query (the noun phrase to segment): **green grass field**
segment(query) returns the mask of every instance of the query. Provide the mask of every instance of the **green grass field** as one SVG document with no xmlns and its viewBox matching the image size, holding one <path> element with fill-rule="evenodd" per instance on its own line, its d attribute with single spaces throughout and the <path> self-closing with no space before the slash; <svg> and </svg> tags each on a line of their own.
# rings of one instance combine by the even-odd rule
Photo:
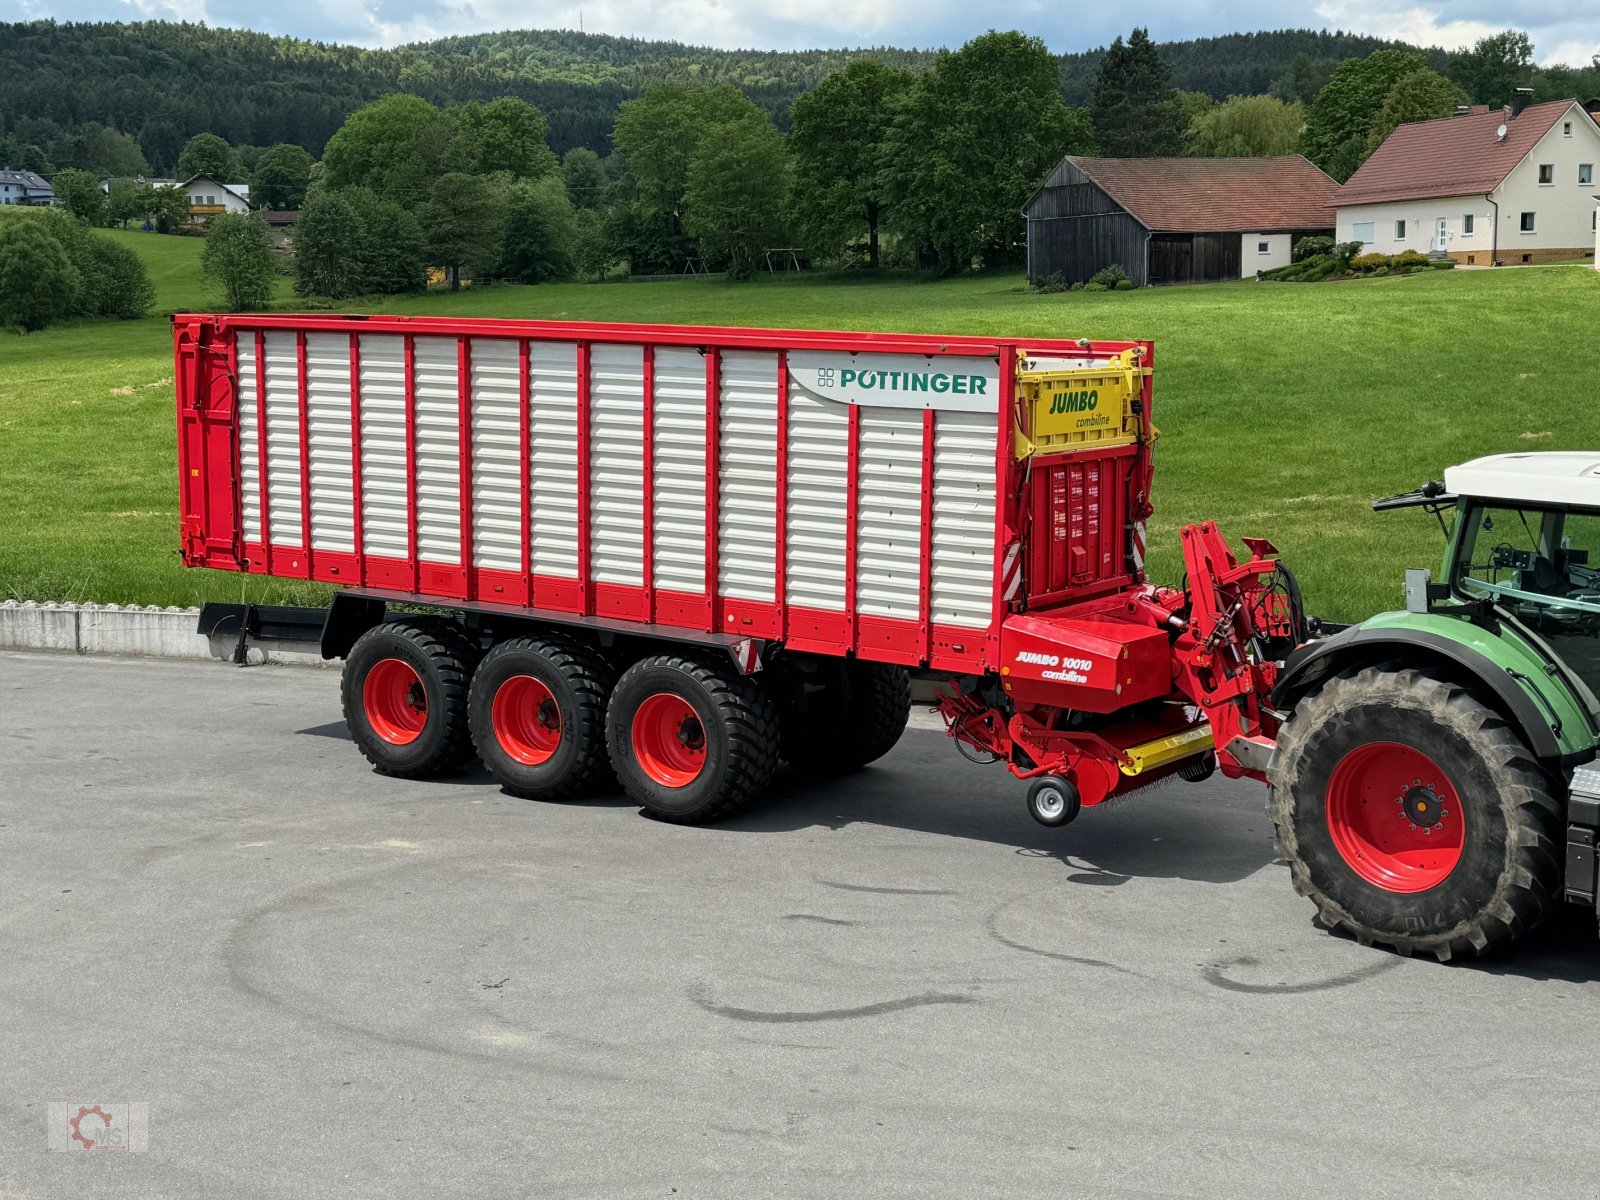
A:
<svg viewBox="0 0 1600 1200">
<path fill-rule="evenodd" d="M 1177 581 L 1177 526 L 1214 517 L 1229 536 L 1268 535 L 1300 574 L 1312 612 L 1347 620 L 1399 603 L 1402 568 L 1437 563 L 1441 541 L 1436 524 L 1418 511 L 1373 515 L 1369 500 L 1439 475 L 1445 465 L 1484 453 L 1597 446 L 1600 357 L 1600 272 L 1576 267 L 1447 272 L 1319 285 L 1229 284 L 1106 294 L 1031 295 L 1014 275 L 930 283 L 903 278 L 792 278 L 738 285 L 721 282 L 503 287 L 403 298 L 385 310 L 413 314 L 588 319 L 1032 336 L 1145 337 L 1155 339 L 1158 449 L 1151 571 L 1158 580 Z M 174 419 L 168 323 L 82 324 L 0 342 L 0 597 L 184 604 L 207 598 L 306 599 L 315 589 L 240 576 L 184 571 L 176 559 Z M 119 234 L 152 258 L 164 308 L 206 301 L 197 273 L 198 241 Z"/>
</svg>

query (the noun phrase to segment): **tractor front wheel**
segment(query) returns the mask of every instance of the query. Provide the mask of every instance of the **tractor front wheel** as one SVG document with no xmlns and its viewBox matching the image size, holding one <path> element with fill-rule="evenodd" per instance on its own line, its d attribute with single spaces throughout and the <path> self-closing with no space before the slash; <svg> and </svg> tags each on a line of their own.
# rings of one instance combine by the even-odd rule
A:
<svg viewBox="0 0 1600 1200">
<path fill-rule="evenodd" d="M 1269 803 L 1280 855 L 1288 862 L 1296 889 L 1316 902 L 1323 924 L 1403 953 L 1432 953 L 1441 960 L 1478 957 L 1511 944 L 1544 919 L 1560 892 L 1560 803 L 1531 752 L 1503 719 L 1467 689 L 1417 670 L 1372 667 L 1335 677 L 1301 700 L 1280 735 Z"/>
</svg>

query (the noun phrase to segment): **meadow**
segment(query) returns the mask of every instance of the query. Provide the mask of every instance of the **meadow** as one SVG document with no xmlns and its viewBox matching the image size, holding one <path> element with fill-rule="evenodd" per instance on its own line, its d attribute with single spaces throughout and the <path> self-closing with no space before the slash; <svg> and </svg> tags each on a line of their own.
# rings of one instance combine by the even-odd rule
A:
<svg viewBox="0 0 1600 1200">
<path fill-rule="evenodd" d="M 1017 275 L 984 275 L 934 282 L 903 276 L 798 276 L 738 284 L 723 282 L 488 287 L 399 298 L 382 308 L 395 313 L 721 324 L 1064 337 L 1149 338 L 1157 343 L 1155 420 L 1159 428 L 1151 570 L 1157 581 L 1178 581 L 1177 529 L 1182 523 L 1213 517 L 1229 536 L 1269 536 L 1300 575 L 1312 612 L 1347 621 L 1399 603 L 1403 567 L 1437 564 L 1442 540 L 1433 519 L 1417 511 L 1373 514 L 1370 500 L 1438 477 L 1447 464 L 1494 452 L 1595 447 L 1600 441 L 1600 271 L 1568 266 L 1452 272 L 1313 285 L 1227 284 L 1100 294 L 1033 295 Z M 172 371 L 168 321 L 156 316 L 141 321 L 73 325 L 26 336 L 0 335 L 0 598 L 191 605 L 205 599 L 309 602 L 321 593 L 306 585 L 183 569 L 178 563 Z M 199 241 L 118 233 L 149 259 L 164 313 L 213 303 L 198 276 Z"/>
</svg>

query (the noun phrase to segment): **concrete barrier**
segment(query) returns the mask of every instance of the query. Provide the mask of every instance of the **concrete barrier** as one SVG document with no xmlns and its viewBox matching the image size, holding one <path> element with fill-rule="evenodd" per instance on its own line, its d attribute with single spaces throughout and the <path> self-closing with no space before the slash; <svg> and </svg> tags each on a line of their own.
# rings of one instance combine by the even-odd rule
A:
<svg viewBox="0 0 1600 1200">
<path fill-rule="evenodd" d="M 47 603 L 7 601 L 0 603 L 0 649 L 68 651 L 83 654 L 131 655 L 180 659 L 233 661 L 238 645 L 238 630 L 217 632 L 208 636 L 197 631 L 198 608 Z M 247 641 L 246 661 L 251 664 L 270 662 L 295 665 L 338 666 L 338 661 L 326 663 L 315 643 L 274 643 L 270 650 Z"/>
</svg>

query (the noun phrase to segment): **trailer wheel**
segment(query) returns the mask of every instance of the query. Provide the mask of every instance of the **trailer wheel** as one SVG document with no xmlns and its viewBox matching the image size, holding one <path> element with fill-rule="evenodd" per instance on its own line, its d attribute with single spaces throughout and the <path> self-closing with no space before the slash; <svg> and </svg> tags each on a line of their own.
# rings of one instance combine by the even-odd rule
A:
<svg viewBox="0 0 1600 1200">
<path fill-rule="evenodd" d="M 617 682 L 607 711 L 606 734 L 611 763 L 626 793 L 657 818 L 680 823 L 705 823 L 716 819 L 754 796 L 768 784 L 776 768 L 778 753 L 777 718 L 770 697 L 753 679 L 737 674 L 726 660 L 660 654 L 634 663 Z"/>
<path fill-rule="evenodd" d="M 1269 802 L 1280 855 L 1288 861 L 1295 888 L 1316 902 L 1323 924 L 1405 954 L 1430 952 L 1442 960 L 1476 957 L 1506 947 L 1541 922 L 1561 889 L 1561 807 L 1546 776 L 1522 740 L 1469 690 L 1416 670 L 1375 667 L 1337 676 L 1301 700 L 1280 736 Z"/>
<path fill-rule="evenodd" d="M 454 771 L 474 756 L 467 721 L 467 691 L 478 650 L 453 623 L 429 617 L 382 622 L 358 638 L 346 660 L 341 683 L 345 720 L 360 751 L 380 773 L 403 778 L 424 779 Z"/>
<path fill-rule="evenodd" d="M 601 655 L 583 643 L 558 635 L 514 638 L 496 645 L 485 657 L 472 678 L 468 704 L 469 726 L 480 758 L 506 791 L 527 799 L 557 800 L 590 784 L 605 767 L 605 707 L 615 674 Z"/>
<path fill-rule="evenodd" d="M 856 660 L 837 660 L 825 666 L 815 681 L 801 675 L 790 685 L 789 698 L 780 713 L 783 758 L 800 771 L 823 773 L 854 770 L 879 759 L 893 749 L 904 732 L 910 713 L 910 676 L 902 667 Z"/>
</svg>

